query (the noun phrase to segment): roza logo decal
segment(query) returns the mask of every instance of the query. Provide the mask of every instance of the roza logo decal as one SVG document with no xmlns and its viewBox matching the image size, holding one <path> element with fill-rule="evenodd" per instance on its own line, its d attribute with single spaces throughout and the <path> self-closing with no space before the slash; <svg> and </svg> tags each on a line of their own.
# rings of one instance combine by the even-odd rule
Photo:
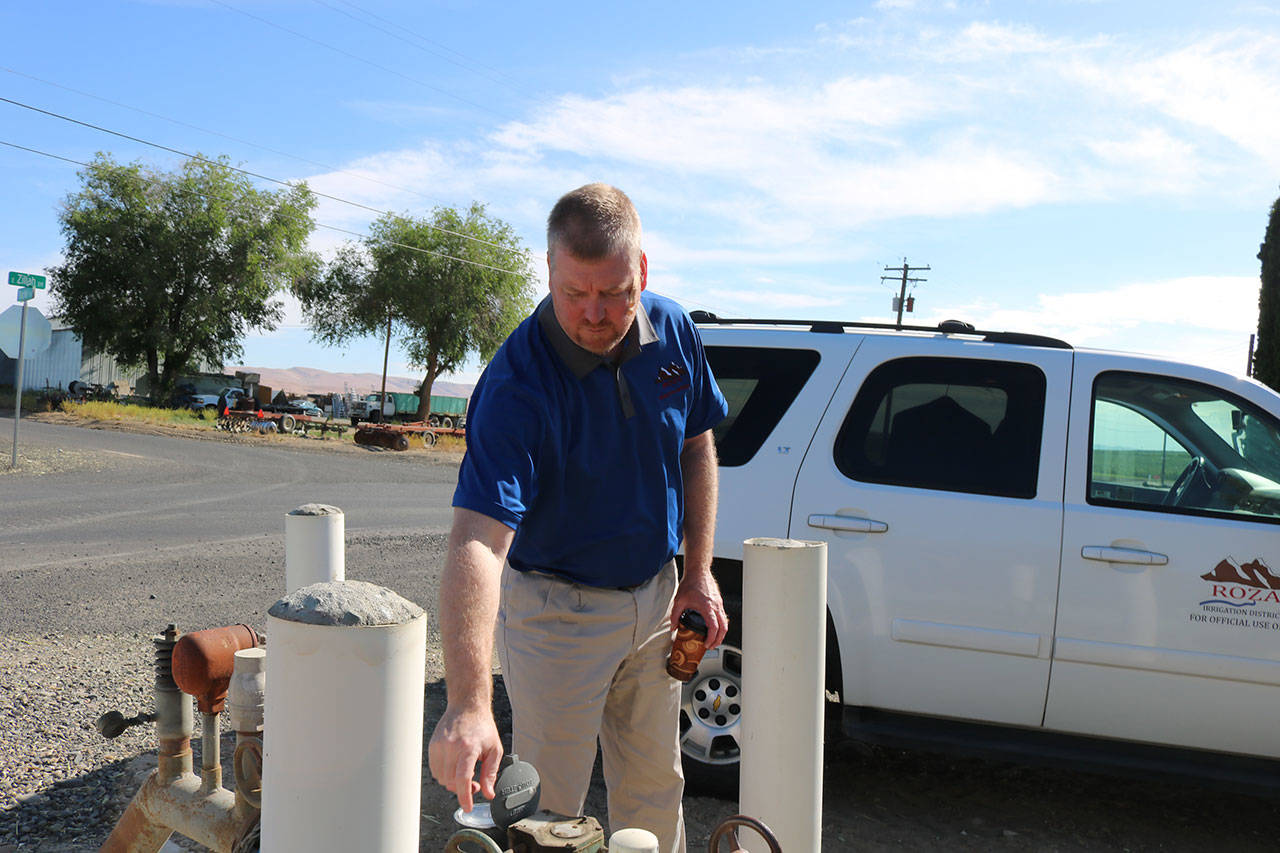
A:
<svg viewBox="0 0 1280 853">
<path fill-rule="evenodd" d="M 659 399 L 663 399 L 690 387 L 687 370 L 685 366 L 673 361 L 667 365 L 659 368 L 655 382 L 660 388 Z"/>
<path fill-rule="evenodd" d="M 1229 558 L 1220 561 L 1212 571 L 1199 577 L 1210 583 L 1210 598 L 1200 601 L 1199 612 L 1189 613 L 1190 622 L 1238 628 L 1280 631 L 1280 610 L 1258 608 L 1258 604 L 1271 605 L 1280 604 L 1280 578 L 1259 558 L 1241 565 Z"/>
<path fill-rule="evenodd" d="M 1276 594 L 1280 587 L 1280 578 L 1259 558 L 1242 565 L 1229 558 L 1220 561 L 1212 571 L 1200 577 L 1211 583 L 1211 597 L 1200 604 L 1226 604 L 1238 607 L 1254 606 L 1259 603 L 1271 603 L 1280 604 L 1280 595 Z"/>
</svg>

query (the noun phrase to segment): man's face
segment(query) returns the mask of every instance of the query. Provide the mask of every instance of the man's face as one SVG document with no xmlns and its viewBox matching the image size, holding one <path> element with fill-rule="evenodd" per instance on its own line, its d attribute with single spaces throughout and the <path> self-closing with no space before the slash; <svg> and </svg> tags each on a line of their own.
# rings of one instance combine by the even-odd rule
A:
<svg viewBox="0 0 1280 853">
<path fill-rule="evenodd" d="M 638 264 L 623 252 L 592 261 L 578 259 L 567 251 L 553 247 L 548 253 L 549 286 L 556 318 L 571 340 L 588 351 L 604 357 L 612 357 L 633 322 L 639 304 L 640 294 L 647 284 L 647 258 L 641 253 Z"/>
</svg>

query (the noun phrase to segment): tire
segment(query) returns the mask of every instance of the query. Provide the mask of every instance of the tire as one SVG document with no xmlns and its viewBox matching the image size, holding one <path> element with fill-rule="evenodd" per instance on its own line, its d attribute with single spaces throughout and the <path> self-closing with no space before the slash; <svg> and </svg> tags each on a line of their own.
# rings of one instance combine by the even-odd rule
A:
<svg viewBox="0 0 1280 853">
<path fill-rule="evenodd" d="M 379 410 L 370 411 L 367 419 L 371 423 L 377 424 L 383 422 L 383 413 Z"/>
<path fill-rule="evenodd" d="M 715 649 L 706 652 L 695 676 L 681 688 L 680 743 L 686 785 L 691 791 L 733 799 L 738 795 L 742 702 L 741 687 L 742 655 L 739 647 L 725 643 Z"/>
<path fill-rule="evenodd" d="M 441 427 L 445 429 L 454 429 L 454 424 L 453 419 L 449 417 L 444 417 L 441 421 Z"/>
<path fill-rule="evenodd" d="M 356 428 L 360 425 L 360 420 L 357 416 L 353 415 L 350 418 L 350 423 L 352 428 Z"/>
<path fill-rule="evenodd" d="M 436 415 L 430 415 L 428 418 L 428 425 L 432 427 L 439 427 L 440 424 L 439 419 Z"/>
<path fill-rule="evenodd" d="M 297 422 L 293 415 L 289 414 L 285 414 L 281 416 L 280 426 L 281 432 L 293 432 L 296 427 Z"/>
<path fill-rule="evenodd" d="M 681 688 L 681 709 L 679 719 L 680 743 L 686 787 L 690 792 L 736 800 L 739 792 L 739 764 L 741 744 L 741 717 L 742 699 L 741 602 L 731 598 L 726 600 L 726 608 L 730 621 L 730 627 L 724 643 L 716 649 L 706 652 L 694 677 Z"/>
</svg>

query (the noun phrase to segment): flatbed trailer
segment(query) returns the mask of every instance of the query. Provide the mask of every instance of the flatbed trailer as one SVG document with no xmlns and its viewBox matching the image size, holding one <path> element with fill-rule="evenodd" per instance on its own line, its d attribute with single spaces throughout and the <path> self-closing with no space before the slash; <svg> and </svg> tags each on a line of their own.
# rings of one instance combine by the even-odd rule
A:
<svg viewBox="0 0 1280 853">
<path fill-rule="evenodd" d="M 357 428 L 354 439 L 357 444 L 369 446 L 380 446 L 399 451 L 407 450 L 409 446 L 409 436 L 415 435 L 422 436 L 425 446 L 433 446 L 441 435 L 465 436 L 465 429 L 447 429 L 434 427 L 427 423 L 419 421 L 407 423 L 388 423 L 376 424 L 365 422 Z"/>
</svg>

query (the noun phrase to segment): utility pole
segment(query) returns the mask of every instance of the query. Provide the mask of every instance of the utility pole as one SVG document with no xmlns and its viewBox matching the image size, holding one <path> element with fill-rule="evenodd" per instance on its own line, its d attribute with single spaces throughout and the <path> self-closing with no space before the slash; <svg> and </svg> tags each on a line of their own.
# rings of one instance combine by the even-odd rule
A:
<svg viewBox="0 0 1280 853">
<path fill-rule="evenodd" d="M 901 267 L 885 267 L 883 271 L 900 273 L 900 290 L 897 302 L 897 316 L 896 325 L 899 330 L 902 326 L 903 311 L 906 303 L 906 289 L 909 282 L 913 284 L 928 280 L 924 278 L 909 277 L 910 272 L 927 271 L 931 269 L 928 265 L 920 267 L 910 267 L 905 256 Z M 882 275 L 880 280 L 896 280 L 899 276 L 886 276 Z"/>
</svg>

